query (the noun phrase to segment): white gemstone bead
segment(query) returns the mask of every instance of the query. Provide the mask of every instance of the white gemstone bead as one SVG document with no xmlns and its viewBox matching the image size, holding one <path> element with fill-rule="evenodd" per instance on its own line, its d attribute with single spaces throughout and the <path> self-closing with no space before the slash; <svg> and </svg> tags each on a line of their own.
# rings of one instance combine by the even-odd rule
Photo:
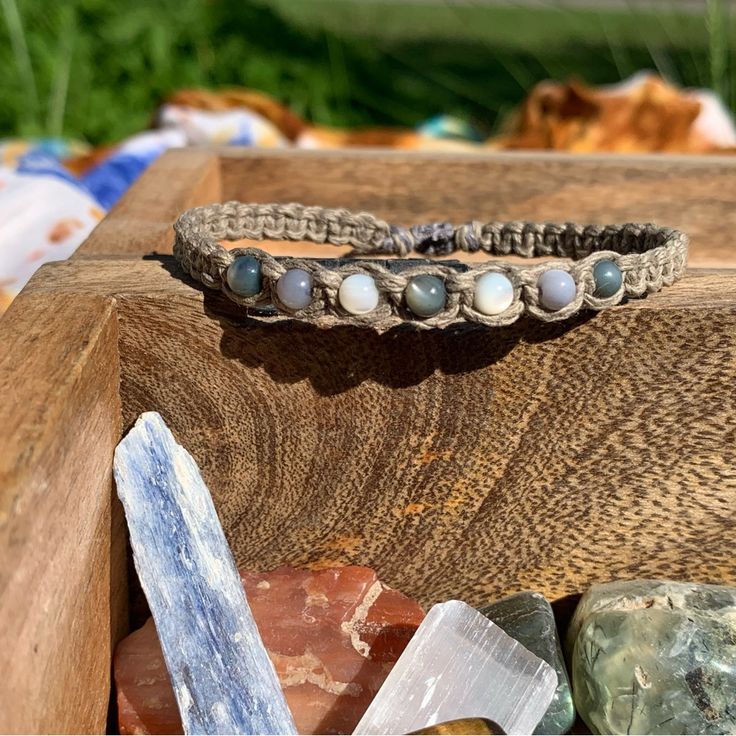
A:
<svg viewBox="0 0 736 736">
<path fill-rule="evenodd" d="M 505 311 L 513 302 L 514 292 L 512 283 L 506 276 L 498 272 L 487 272 L 478 278 L 475 285 L 474 306 L 477 311 L 486 315 L 498 315 Z"/>
<path fill-rule="evenodd" d="M 344 279 L 339 289 L 338 296 L 341 307 L 351 314 L 358 315 L 369 313 L 377 307 L 379 300 L 379 294 L 373 278 L 365 274 L 353 274 Z"/>
</svg>

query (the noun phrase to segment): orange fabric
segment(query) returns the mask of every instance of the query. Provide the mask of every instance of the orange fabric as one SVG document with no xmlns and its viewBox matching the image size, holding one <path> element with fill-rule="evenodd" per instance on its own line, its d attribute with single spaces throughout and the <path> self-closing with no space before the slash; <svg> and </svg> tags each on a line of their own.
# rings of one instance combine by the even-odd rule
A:
<svg viewBox="0 0 736 736">
<path fill-rule="evenodd" d="M 261 115 L 275 125 L 288 139 L 293 141 L 309 126 L 305 121 L 268 95 L 258 91 L 241 88 L 228 88 L 216 92 L 202 89 L 185 89 L 177 91 L 166 99 L 167 103 L 216 112 L 237 108 L 246 108 Z"/>
<path fill-rule="evenodd" d="M 701 110 L 701 103 L 691 95 L 652 75 L 633 88 L 617 92 L 588 86 L 576 81 L 563 83 L 545 82 L 538 84 L 527 97 L 505 134 L 490 140 L 489 144 L 498 149 L 547 149 L 582 153 L 601 152 L 632 153 L 664 152 L 671 153 L 706 153 L 723 150 L 699 133 L 694 124 Z"/>
</svg>

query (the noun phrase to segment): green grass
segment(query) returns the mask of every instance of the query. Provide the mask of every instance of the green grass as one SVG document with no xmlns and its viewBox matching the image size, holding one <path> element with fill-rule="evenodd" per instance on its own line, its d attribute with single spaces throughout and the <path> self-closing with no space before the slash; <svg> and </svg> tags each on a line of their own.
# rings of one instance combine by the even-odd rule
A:
<svg viewBox="0 0 736 736">
<path fill-rule="evenodd" d="M 615 39 L 616 43 L 642 45 L 647 38 L 656 44 L 703 45 L 709 40 L 703 16 L 684 11 L 682 4 L 663 2 L 656 12 L 645 6 L 638 10 L 589 0 L 588 7 L 581 3 L 572 7 L 553 2 L 531 6 L 512 2 L 497 3 L 468 0 L 464 2 L 372 0 L 311 0 L 304 2 L 289 0 L 268 0 L 268 4 L 282 16 L 304 29 L 319 30 L 327 29 L 348 38 L 368 38 L 391 44 L 418 41 L 448 40 L 475 41 L 497 47 L 514 48 L 521 47 L 537 52 L 563 48 L 575 43 L 601 45 Z M 725 12 L 728 0 L 705 0 L 709 12 Z M 721 24 L 728 18 L 725 14 L 720 19 Z"/>
<path fill-rule="evenodd" d="M 591 83 L 612 83 L 642 68 L 654 69 L 680 85 L 713 87 L 730 105 L 736 104 L 736 56 L 730 40 L 736 37 L 736 18 L 729 14 L 727 0 L 707 0 L 703 14 L 684 14 L 672 6 L 658 13 L 493 6 L 475 2 L 449 5 L 439 1 L 337 0 L 130 0 L 124 4 L 107 0 L 0 0 L 0 135 L 64 135 L 98 143 L 115 141 L 149 125 L 159 101 L 174 90 L 189 86 L 217 87 L 239 85 L 267 91 L 312 121 L 332 125 L 412 125 L 444 111 L 471 120 L 484 134 L 496 130 L 504 117 L 540 79 L 577 77 Z"/>
</svg>

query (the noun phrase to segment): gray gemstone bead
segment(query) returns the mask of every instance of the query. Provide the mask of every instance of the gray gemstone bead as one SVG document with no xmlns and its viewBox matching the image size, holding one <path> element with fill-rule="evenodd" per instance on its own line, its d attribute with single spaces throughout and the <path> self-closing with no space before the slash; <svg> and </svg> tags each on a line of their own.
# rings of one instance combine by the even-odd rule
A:
<svg viewBox="0 0 736 736">
<path fill-rule="evenodd" d="M 235 293 L 241 296 L 250 297 L 260 293 L 262 289 L 262 284 L 261 265 L 258 259 L 252 256 L 241 256 L 234 259 L 227 271 L 227 282 L 230 289 Z"/>
<path fill-rule="evenodd" d="M 312 297 L 312 287 L 313 283 L 311 274 L 302 269 L 290 269 L 283 274 L 279 279 L 276 285 L 276 290 L 278 298 L 283 305 L 289 309 L 294 310 L 300 310 L 306 308 L 311 303 Z"/>
<path fill-rule="evenodd" d="M 425 318 L 434 316 L 444 309 L 446 302 L 446 290 L 443 280 L 437 276 L 427 275 L 419 275 L 410 280 L 405 290 L 405 297 L 408 308 L 417 316 Z"/>
<path fill-rule="evenodd" d="M 619 267 L 613 261 L 607 260 L 602 260 L 597 262 L 593 269 L 593 273 L 595 284 L 595 289 L 594 296 L 601 298 L 607 298 L 612 296 L 617 293 L 622 283 L 622 273 Z"/>
<path fill-rule="evenodd" d="M 546 309 L 553 311 L 558 311 L 574 301 L 576 294 L 576 285 L 572 276 L 566 271 L 559 269 L 552 269 L 544 272 L 538 279 L 539 300 L 541 305 Z"/>
</svg>

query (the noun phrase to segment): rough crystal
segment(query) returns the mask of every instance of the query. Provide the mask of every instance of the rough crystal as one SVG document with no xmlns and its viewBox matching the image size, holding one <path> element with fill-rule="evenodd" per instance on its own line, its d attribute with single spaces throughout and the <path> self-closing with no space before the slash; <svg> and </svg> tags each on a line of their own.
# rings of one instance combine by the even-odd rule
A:
<svg viewBox="0 0 736 736">
<path fill-rule="evenodd" d="M 570 626 L 568 641 L 574 695 L 578 712 L 595 733 L 665 734 L 736 734 L 736 589 L 725 586 L 642 580 L 616 582 L 593 586 L 581 599 Z"/>
<path fill-rule="evenodd" d="M 118 494 L 124 506 L 136 570 L 154 617 L 186 733 L 279 734 L 295 733 L 295 727 L 280 686 L 250 610 L 235 565 L 208 490 L 191 455 L 179 445 L 158 413 L 144 413 L 117 447 L 114 460 L 114 471 Z"/>
<path fill-rule="evenodd" d="M 351 733 L 425 615 L 417 603 L 380 582 L 373 571 L 364 567 L 343 567 L 316 571 L 283 568 L 267 573 L 240 572 L 248 599 L 265 645 L 274 664 L 299 733 Z M 123 640 L 116 650 L 114 668 L 118 697 L 119 724 L 121 733 L 181 733 L 181 725 L 153 624 L 150 620 L 144 627 Z"/>
<path fill-rule="evenodd" d="M 471 717 L 495 721 L 507 733 L 531 733 L 547 710 L 557 686 L 557 677 L 553 668 L 506 634 L 497 626 L 473 608 L 459 601 L 450 601 L 432 607 L 355 730 L 355 734 L 395 734 L 408 733 L 442 722 Z"/>
</svg>

